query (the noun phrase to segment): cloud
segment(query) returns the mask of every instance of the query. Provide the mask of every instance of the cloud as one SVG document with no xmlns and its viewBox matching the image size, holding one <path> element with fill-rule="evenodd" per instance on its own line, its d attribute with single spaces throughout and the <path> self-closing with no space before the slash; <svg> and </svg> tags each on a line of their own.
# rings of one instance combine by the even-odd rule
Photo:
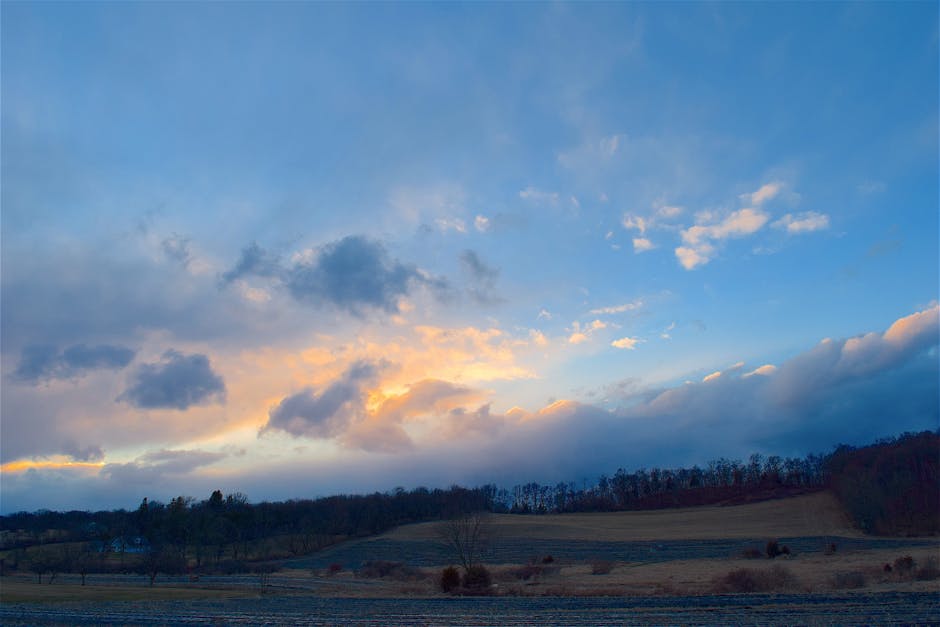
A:
<svg viewBox="0 0 940 627">
<path fill-rule="evenodd" d="M 642 340 L 635 338 L 628 337 L 624 337 L 611 342 L 611 346 L 619 349 L 634 350 L 638 343 L 642 342 Z"/>
<path fill-rule="evenodd" d="M 684 209 L 678 206 L 662 205 L 657 208 L 656 213 L 657 217 L 665 218 L 669 219 L 677 217 L 683 213 Z"/>
<path fill-rule="evenodd" d="M 243 250 L 240 259 L 234 267 L 220 276 L 224 286 L 244 277 L 255 276 L 274 279 L 276 283 L 284 286 L 292 297 L 299 302 L 320 305 L 330 305 L 357 315 L 370 308 L 398 314 L 400 299 L 408 295 L 414 285 L 425 285 L 441 295 L 449 288 L 445 279 L 431 276 L 412 265 L 403 263 L 390 257 L 381 243 L 361 236 L 348 236 L 342 239 L 294 255 L 289 265 L 283 265 L 278 258 L 253 243 Z"/>
<path fill-rule="evenodd" d="M 771 225 L 776 228 L 784 229 L 790 234 L 797 234 L 801 233 L 827 229 L 829 226 L 829 216 L 812 211 L 802 213 L 795 215 L 787 213 Z"/>
<path fill-rule="evenodd" d="M 620 151 L 626 139 L 626 135 L 620 134 L 614 134 L 607 136 L 588 140 L 570 150 L 558 153 L 557 158 L 559 164 L 566 168 L 581 171 L 594 171 L 607 165 Z"/>
<path fill-rule="evenodd" d="M 96 462 L 104 459 L 104 451 L 100 445 L 94 445 L 80 446 L 74 441 L 70 440 L 63 443 L 60 449 L 62 454 L 66 455 L 73 460 L 83 462 Z"/>
<path fill-rule="evenodd" d="M 201 354 L 186 355 L 172 349 L 165 352 L 160 362 L 141 365 L 131 377 L 130 385 L 117 399 L 140 409 L 176 409 L 182 411 L 194 405 L 200 405 L 212 402 L 225 403 L 226 389 L 222 378 L 213 371 L 208 356 Z"/>
<path fill-rule="evenodd" d="M 631 302 L 618 305 L 598 308 L 589 311 L 590 315 L 613 315 L 632 311 L 636 311 L 640 309 L 644 306 L 644 300 L 638 299 Z"/>
<path fill-rule="evenodd" d="M 499 269 L 486 265 L 476 252 L 468 249 L 463 251 L 459 257 L 462 266 L 471 278 L 471 286 L 468 291 L 473 299 L 482 304 L 491 304 L 500 302 L 500 298 L 495 295 L 495 283 L 499 276 Z"/>
<path fill-rule="evenodd" d="M 560 195 L 556 192 L 548 192 L 540 190 L 532 186 L 529 186 L 519 192 L 519 197 L 537 204 L 541 204 L 556 205 L 560 199 Z"/>
<path fill-rule="evenodd" d="M 489 218 L 485 216 L 481 215 L 477 215 L 474 220 L 474 226 L 478 232 L 484 233 L 490 230 L 491 226 L 491 222 Z"/>
<path fill-rule="evenodd" d="M 350 424 L 365 413 L 365 402 L 363 396 L 365 388 L 376 381 L 381 365 L 360 361 L 351 365 L 342 376 L 319 393 L 315 393 L 312 388 L 307 388 L 281 400 L 277 406 L 270 410 L 268 420 L 259 432 L 259 436 L 272 431 L 281 431 L 297 437 L 307 437 L 323 439 L 333 438 L 345 432 Z"/>
<path fill-rule="evenodd" d="M 764 376 L 769 376 L 775 373 L 777 369 L 775 365 L 771 364 L 765 364 L 741 376 L 748 377 L 757 375 Z"/>
<path fill-rule="evenodd" d="M 729 238 L 737 238 L 752 234 L 759 230 L 767 223 L 769 216 L 758 209 L 744 208 L 729 214 L 722 220 L 713 224 L 697 224 L 682 231 L 681 236 L 685 246 L 677 247 L 675 253 L 682 266 L 688 270 L 709 262 L 716 252 L 715 242 L 719 242 Z M 712 216 L 701 216 L 707 220 Z"/>
<path fill-rule="evenodd" d="M 377 452 L 399 452 L 410 449 L 415 445 L 403 425 L 428 416 L 437 418 L 468 411 L 464 406 L 469 403 L 479 403 L 485 396 L 481 391 L 462 385 L 438 379 L 425 379 L 408 385 L 405 392 L 382 397 L 377 388 L 379 372 L 389 364 L 376 364 L 360 361 L 347 370 L 342 376 L 319 393 L 309 388 L 285 398 L 269 412 L 269 419 L 259 432 L 259 437 L 272 431 L 281 431 L 296 437 L 335 440 L 346 448 Z"/>
<path fill-rule="evenodd" d="M 242 250 L 239 260 L 233 268 L 221 275 L 222 283 L 229 284 L 236 280 L 247 276 L 270 277 L 279 276 L 283 271 L 278 257 L 271 254 L 260 247 L 255 241 Z"/>
<path fill-rule="evenodd" d="M 654 249 L 655 245 L 648 239 L 644 238 L 633 238 L 632 240 L 634 252 L 638 254 L 644 252 Z"/>
<path fill-rule="evenodd" d="M 588 341 L 595 332 L 607 328 L 609 324 L 597 319 L 590 323 L 582 325 L 577 320 L 572 324 L 571 331 L 568 342 L 572 344 L 580 344 Z"/>
<path fill-rule="evenodd" d="M 675 254 L 680 263 L 685 269 L 690 270 L 700 265 L 704 265 L 710 261 L 710 256 L 714 251 L 714 247 L 706 245 L 701 245 L 697 248 L 685 247 L 676 247 Z"/>
<path fill-rule="evenodd" d="M 161 247 L 167 258 L 180 264 L 184 267 L 188 267 L 192 259 L 192 253 L 190 249 L 191 240 L 175 233 L 161 241 Z"/>
<path fill-rule="evenodd" d="M 17 381 L 34 384 L 44 380 L 57 379 L 66 379 L 83 376 L 93 370 L 118 370 L 127 366 L 133 359 L 136 352 L 129 348 L 113 345 L 103 345 L 89 346 L 82 343 L 65 348 L 61 353 L 54 346 L 32 345 L 23 348 L 18 366 L 12 374 L 12 378 Z"/>
<path fill-rule="evenodd" d="M 762 185 L 756 192 L 741 195 L 742 199 L 750 202 L 751 205 L 758 207 L 764 203 L 776 197 L 783 188 L 783 184 L 779 182 L 773 182 Z"/>
<path fill-rule="evenodd" d="M 445 232 L 452 230 L 464 234 L 468 231 L 464 220 L 460 218 L 436 218 L 435 223 L 440 230 L 440 231 Z"/>
<path fill-rule="evenodd" d="M 645 234 L 646 231 L 651 225 L 648 219 L 643 217 L 632 214 L 625 214 L 622 219 L 622 224 L 625 229 L 635 229 L 641 234 Z"/>
<path fill-rule="evenodd" d="M 100 471 L 101 476 L 121 485 L 149 485 L 158 484 L 170 478 L 177 478 L 188 475 L 197 469 L 214 463 L 228 456 L 224 453 L 199 450 L 172 450 L 164 449 L 145 453 L 131 462 L 105 464 Z"/>
</svg>

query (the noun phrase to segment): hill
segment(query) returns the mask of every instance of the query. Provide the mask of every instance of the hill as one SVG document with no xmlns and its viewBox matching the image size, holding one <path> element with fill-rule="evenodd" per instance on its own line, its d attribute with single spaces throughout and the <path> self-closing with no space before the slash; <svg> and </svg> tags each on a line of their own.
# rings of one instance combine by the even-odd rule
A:
<svg viewBox="0 0 940 627">
<path fill-rule="evenodd" d="M 813 494 L 751 504 L 731 506 L 709 506 L 660 510 L 598 513 L 552 514 L 537 516 L 496 514 L 489 517 L 495 535 L 501 539 L 523 539 L 605 541 L 616 542 L 691 539 L 738 539 L 819 536 L 861 537 L 861 533 L 853 527 L 837 501 L 830 492 L 818 492 Z M 435 538 L 437 523 L 421 523 L 401 526 L 380 536 L 384 539 L 406 541 L 427 541 Z"/>
</svg>

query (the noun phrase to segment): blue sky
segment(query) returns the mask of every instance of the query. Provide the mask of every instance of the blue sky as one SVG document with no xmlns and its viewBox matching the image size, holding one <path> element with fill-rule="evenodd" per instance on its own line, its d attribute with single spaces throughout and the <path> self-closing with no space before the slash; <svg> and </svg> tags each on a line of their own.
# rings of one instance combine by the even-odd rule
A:
<svg viewBox="0 0 940 627">
<path fill-rule="evenodd" d="M 615 4 L 11 3 L 2 6 L 2 421 L 2 509 L 117 506 L 220 488 L 262 499 L 459 482 L 573 479 L 622 467 L 687 464 L 760 451 L 794 455 L 938 424 L 938 17 L 936 4 Z"/>
</svg>

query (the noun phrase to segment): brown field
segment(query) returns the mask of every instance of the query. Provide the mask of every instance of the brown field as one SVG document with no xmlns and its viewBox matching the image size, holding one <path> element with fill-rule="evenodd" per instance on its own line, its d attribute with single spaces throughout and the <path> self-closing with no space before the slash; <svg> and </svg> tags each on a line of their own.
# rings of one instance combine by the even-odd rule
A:
<svg viewBox="0 0 940 627">
<path fill-rule="evenodd" d="M 845 537 L 864 537 L 854 529 L 833 496 L 826 491 L 813 494 L 752 504 L 628 512 L 563 514 L 539 516 L 495 515 L 490 518 L 498 538 L 515 538 L 603 541 L 653 541 L 658 540 L 762 538 L 835 535 Z M 379 537 L 397 540 L 433 540 L 435 536 L 435 522 L 399 527 Z"/>
<path fill-rule="evenodd" d="M 652 555 L 635 561 L 612 561 L 605 574 L 593 574 L 593 559 L 587 557 L 556 561 L 525 580 L 518 576 L 520 564 L 488 564 L 495 583 L 493 594 L 524 597 L 551 596 L 693 597 L 730 591 L 722 588 L 721 579 L 733 570 L 746 569 L 760 574 L 783 568 L 787 576 L 767 591 L 796 595 L 809 594 L 910 592 L 940 593 L 940 579 L 922 580 L 883 571 L 883 566 L 909 554 L 921 567 L 940 556 L 940 538 L 929 542 L 900 540 L 897 547 L 883 548 L 864 542 L 857 548 L 841 548 L 831 556 L 818 549 L 787 557 L 748 559 L 726 554 L 715 558 L 686 559 L 681 553 L 667 559 Z M 833 497 L 826 492 L 746 505 L 650 511 L 533 516 L 491 515 L 496 543 L 540 540 L 540 547 L 561 549 L 568 543 L 656 542 L 805 537 L 866 538 L 851 526 Z M 393 547 L 437 547 L 436 522 L 404 526 L 373 538 L 351 541 L 340 546 L 348 560 L 340 573 L 328 577 L 321 566 L 302 565 L 303 559 L 289 560 L 282 570 L 271 574 L 265 596 L 300 596 L 327 598 L 414 598 L 443 596 L 436 581 L 442 566 L 412 567 L 406 575 L 369 578 L 353 574 L 354 560 L 377 559 L 375 551 L 378 542 Z M 160 576 L 152 588 L 133 579 L 114 576 L 109 585 L 77 586 L 74 575 L 61 575 L 57 583 L 39 585 L 25 574 L 0 579 L 0 600 L 3 604 L 24 602 L 174 600 L 258 597 L 257 576 L 206 576 L 203 581 L 186 583 Z M 408 556 L 397 552 L 384 558 L 408 562 Z"/>
</svg>

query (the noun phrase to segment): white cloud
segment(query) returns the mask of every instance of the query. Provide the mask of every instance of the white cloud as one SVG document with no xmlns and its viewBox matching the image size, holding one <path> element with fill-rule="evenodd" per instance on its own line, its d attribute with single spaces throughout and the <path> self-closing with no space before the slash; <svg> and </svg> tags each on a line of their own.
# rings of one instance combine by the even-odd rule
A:
<svg viewBox="0 0 940 627">
<path fill-rule="evenodd" d="M 547 192 L 536 188 L 532 186 L 529 186 L 519 192 L 519 197 L 526 200 L 539 204 L 549 204 L 554 205 L 558 203 L 560 197 L 557 192 Z"/>
<path fill-rule="evenodd" d="M 655 248 L 655 246 L 649 239 L 645 238 L 633 238 L 632 242 L 635 253 L 639 253 L 651 250 Z"/>
<path fill-rule="evenodd" d="M 587 342 L 596 331 L 605 329 L 610 325 L 596 318 L 595 320 L 587 324 L 583 325 L 576 321 L 572 325 L 570 330 L 571 334 L 568 339 L 569 343 L 576 344 Z"/>
<path fill-rule="evenodd" d="M 710 255 L 714 250 L 713 246 L 703 245 L 695 249 L 687 247 L 676 247 L 675 254 L 682 266 L 687 270 L 691 270 L 700 265 L 704 265 L 710 261 Z"/>
<path fill-rule="evenodd" d="M 638 299 L 637 300 L 619 305 L 599 308 L 594 309 L 589 312 L 592 315 L 612 315 L 640 309 L 644 304 L 642 300 Z M 601 321 L 595 321 L 596 323 Z"/>
<path fill-rule="evenodd" d="M 663 205 L 658 208 L 656 212 L 658 217 L 667 218 L 673 218 L 677 217 L 683 213 L 683 208 L 678 206 L 673 206 Z"/>
<path fill-rule="evenodd" d="M 550 321 L 553 317 L 553 314 L 546 309 L 542 308 L 539 312 L 537 316 L 537 320 L 545 319 Z"/>
<path fill-rule="evenodd" d="M 442 232 L 446 232 L 452 230 L 461 233 L 466 233 L 467 231 L 465 222 L 459 218 L 440 218 L 435 219 L 435 223 Z"/>
<path fill-rule="evenodd" d="M 796 234 L 827 229 L 829 226 L 829 216 L 825 214 L 810 211 L 794 215 L 788 213 L 771 225 L 776 228 L 784 229 L 790 234 Z"/>
<path fill-rule="evenodd" d="M 766 364 L 759 367 L 741 376 L 748 377 L 756 375 L 765 376 L 769 376 L 773 374 L 777 370 L 776 366 L 770 364 Z"/>
<path fill-rule="evenodd" d="M 545 335 L 541 331 L 533 329 L 530 329 L 529 334 L 529 338 L 531 342 L 537 346 L 543 347 L 548 345 L 548 341 Z"/>
<path fill-rule="evenodd" d="M 645 218 L 631 214 L 625 214 L 622 219 L 622 224 L 625 229 L 637 229 L 643 235 L 649 226 L 649 222 Z"/>
<path fill-rule="evenodd" d="M 611 342 L 611 346 L 620 349 L 635 350 L 637 344 L 643 341 L 641 339 L 628 337 L 624 337 Z"/>
<path fill-rule="evenodd" d="M 772 199 L 777 196 L 783 187 L 783 184 L 779 182 L 771 182 L 762 186 L 756 191 L 749 194 L 742 194 L 741 198 L 749 202 L 755 206 L 760 206 L 765 202 Z"/>
<path fill-rule="evenodd" d="M 477 215 L 474 220 L 474 225 L 477 231 L 482 232 L 486 232 L 490 229 L 491 225 L 489 218 L 485 216 L 481 215 Z"/>
<path fill-rule="evenodd" d="M 763 227 L 770 218 L 767 214 L 757 209 L 745 208 L 731 213 L 718 223 L 714 224 L 697 224 L 682 231 L 681 236 L 683 241 L 686 245 L 675 249 L 675 253 L 681 265 L 689 270 L 709 262 L 717 250 L 712 242 L 718 242 L 730 238 L 738 238 L 755 233 Z"/>
</svg>

